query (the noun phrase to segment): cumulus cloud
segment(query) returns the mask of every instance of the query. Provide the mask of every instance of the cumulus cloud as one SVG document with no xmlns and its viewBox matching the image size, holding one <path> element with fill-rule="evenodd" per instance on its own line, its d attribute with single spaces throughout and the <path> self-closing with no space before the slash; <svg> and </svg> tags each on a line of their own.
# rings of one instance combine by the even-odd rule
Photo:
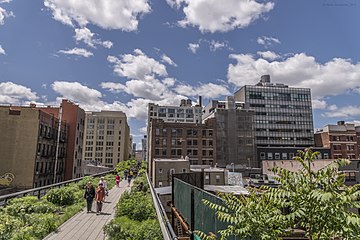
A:
<svg viewBox="0 0 360 240">
<path fill-rule="evenodd" d="M 74 27 L 76 25 L 83 27 L 90 23 L 98 26 L 104 29 L 119 29 L 125 31 L 132 31 L 137 30 L 138 24 L 138 18 L 142 15 L 150 12 L 151 8 L 147 0 L 101 0 L 103 1 L 95 0 L 44 0 L 44 5 L 52 11 L 53 17 L 54 19 L 63 23 Z"/>
<path fill-rule="evenodd" d="M 318 109 L 326 109 L 328 105 L 326 101 L 321 99 L 313 99 L 312 102 L 312 108 L 313 110 Z"/>
<path fill-rule="evenodd" d="M 0 25 L 4 25 L 5 21 L 5 18 L 14 17 L 15 17 L 14 13 L 12 11 L 8 11 L 5 9 L 1 7 L 0 8 Z M 10 1 L 4 1 L 4 3 L 8 3 Z"/>
<path fill-rule="evenodd" d="M 322 99 L 326 96 L 333 96 L 342 94 L 351 89 L 355 89 L 360 88 L 360 63 L 353 63 L 348 59 L 338 58 L 334 58 L 324 63 L 317 62 L 315 57 L 306 55 L 304 52 L 287 57 L 280 61 L 274 61 L 270 62 L 263 58 L 257 58 L 249 54 L 231 54 L 229 57 L 236 60 L 236 64 L 229 64 L 228 69 L 228 81 L 239 87 L 248 84 L 256 84 L 259 80 L 261 75 L 267 74 L 271 75 L 272 82 L 284 83 L 291 86 L 311 88 L 313 99 Z"/>
<path fill-rule="evenodd" d="M 66 50 L 60 50 L 57 52 L 62 53 L 68 55 L 75 55 L 84 57 L 89 58 L 87 57 L 93 56 L 93 53 L 86 50 L 87 49 L 79 48 L 72 48 L 74 49 Z"/>
<path fill-rule="evenodd" d="M 360 106 L 355 106 L 351 105 L 349 106 L 339 107 L 335 107 L 329 110 L 322 114 L 323 117 L 332 118 L 342 118 L 347 119 L 360 116 Z"/>
<path fill-rule="evenodd" d="M 282 57 L 280 56 L 282 55 L 279 55 L 271 51 L 267 51 L 263 52 L 259 51 L 256 53 L 263 58 L 266 59 L 270 60 L 274 60 Z"/>
<path fill-rule="evenodd" d="M 271 46 L 275 44 L 281 44 L 280 40 L 276 38 L 272 37 L 262 36 L 263 37 L 258 37 L 257 39 L 257 43 L 266 47 L 266 48 Z"/>
<path fill-rule="evenodd" d="M 3 55 L 7 54 L 6 53 L 2 46 L 0 44 L 0 56 L 2 54 Z"/>
<path fill-rule="evenodd" d="M 85 28 L 81 28 L 75 29 L 75 34 L 74 38 L 75 38 L 77 42 L 82 41 L 89 46 L 95 48 L 95 45 L 100 45 L 106 48 L 111 48 L 113 45 L 114 44 L 110 41 L 103 41 L 94 37 L 95 34 L 91 32 L 89 28 L 83 27 Z"/>
<path fill-rule="evenodd" d="M 177 65 L 171 58 L 164 54 L 161 56 L 161 58 L 162 62 L 166 63 L 175 67 L 177 67 Z"/>
<path fill-rule="evenodd" d="M 265 13 L 271 11 L 274 7 L 274 2 L 263 3 L 259 3 L 254 0 L 224 0 L 220 1 L 216 0 L 167 0 L 167 3 L 171 6 L 180 9 L 181 7 L 185 15 L 184 19 L 178 22 L 180 26 L 186 27 L 188 25 L 198 27 L 201 32 L 226 32 L 238 28 L 244 28 L 248 26 L 253 22 L 259 18 Z"/>
<path fill-rule="evenodd" d="M 16 84 L 12 82 L 4 82 L 0 83 L 0 103 L 3 104 L 16 104 L 20 105 L 26 101 L 34 101 L 38 99 L 38 98 L 35 91 L 34 93 L 30 88 L 24 87 L 26 86 Z"/>
<path fill-rule="evenodd" d="M 206 98 L 217 98 L 221 96 L 227 95 L 231 95 L 228 89 L 224 86 L 211 83 L 206 83 L 208 84 L 202 84 L 198 87 L 194 87 L 189 85 L 180 85 L 175 88 L 175 90 L 177 93 L 189 96 L 202 96 Z"/>
<path fill-rule="evenodd" d="M 167 72 L 165 66 L 154 59 L 147 56 L 139 49 L 135 49 L 133 54 L 128 54 L 122 55 L 120 59 L 114 56 L 108 56 L 107 60 L 114 65 L 114 72 L 121 76 L 129 78 L 143 79 L 147 76 L 167 76 Z"/>
<path fill-rule="evenodd" d="M 200 44 L 198 43 L 189 43 L 188 45 L 188 49 L 193 53 L 195 54 L 200 46 Z"/>
</svg>

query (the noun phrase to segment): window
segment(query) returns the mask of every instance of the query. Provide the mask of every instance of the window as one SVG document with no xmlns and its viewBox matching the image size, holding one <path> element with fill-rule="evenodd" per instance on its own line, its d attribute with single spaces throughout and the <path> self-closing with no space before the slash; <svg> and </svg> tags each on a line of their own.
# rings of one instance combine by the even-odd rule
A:
<svg viewBox="0 0 360 240">
<path fill-rule="evenodd" d="M 155 130 L 155 135 L 160 135 L 160 130 L 161 129 L 157 128 Z"/>
<path fill-rule="evenodd" d="M 289 153 L 289 157 L 291 161 L 294 157 L 294 153 Z"/>
<path fill-rule="evenodd" d="M 206 140 L 202 140 L 202 146 L 206 146 Z"/>
<path fill-rule="evenodd" d="M 324 153 L 323 155 L 324 159 L 328 159 L 329 157 L 328 153 Z"/>
<path fill-rule="evenodd" d="M 267 159 L 272 160 L 273 158 L 273 153 L 269 152 L 267 155 Z"/>
<path fill-rule="evenodd" d="M 287 153 L 282 153 L 282 159 L 285 160 L 287 159 Z"/>
<path fill-rule="evenodd" d="M 209 146 L 213 146 L 213 141 L 211 140 L 209 140 Z"/>
<path fill-rule="evenodd" d="M 193 145 L 196 146 L 198 145 L 198 141 L 197 140 L 193 140 Z"/>
<path fill-rule="evenodd" d="M 160 180 L 158 183 L 159 188 L 160 186 L 161 188 L 163 184 Z"/>
<path fill-rule="evenodd" d="M 220 181 L 220 175 L 216 175 L 216 182 L 219 183 Z"/>
<path fill-rule="evenodd" d="M 182 171 L 184 173 L 188 172 L 187 171 L 187 169 L 183 168 Z"/>
<path fill-rule="evenodd" d="M 265 159 L 265 152 L 260 152 L 260 159 Z"/>
<path fill-rule="evenodd" d="M 175 169 L 173 168 L 169 170 L 169 174 L 171 175 L 175 174 Z"/>
<path fill-rule="evenodd" d="M 275 159 L 280 159 L 280 153 L 275 153 Z"/>
</svg>

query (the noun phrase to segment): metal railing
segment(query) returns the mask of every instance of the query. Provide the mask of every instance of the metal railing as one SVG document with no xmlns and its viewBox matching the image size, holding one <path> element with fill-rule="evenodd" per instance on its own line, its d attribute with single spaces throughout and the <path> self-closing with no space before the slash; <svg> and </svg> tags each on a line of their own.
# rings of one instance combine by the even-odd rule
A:
<svg viewBox="0 0 360 240">
<path fill-rule="evenodd" d="M 86 177 L 82 177 L 80 178 L 73 179 L 66 181 L 64 181 L 59 183 L 48 185 L 41 187 L 30 189 L 10 194 L 0 196 L 0 206 L 3 206 L 7 204 L 8 200 L 15 198 L 27 196 L 35 196 L 39 198 L 39 199 L 46 194 L 46 192 L 53 188 L 66 186 L 72 183 L 76 183 L 85 178 Z M 95 177 L 102 176 L 111 173 L 113 173 L 113 170 L 109 171 L 91 175 L 88 176 Z"/>
<path fill-rule="evenodd" d="M 167 217 L 166 212 L 160 200 L 158 195 L 157 195 L 153 186 L 149 178 L 147 172 L 146 174 L 147 180 L 150 190 L 153 200 L 154 205 L 158 218 L 158 219 L 163 236 L 164 240 L 178 240 L 178 238 L 176 235 L 175 231 L 174 231 L 170 222 Z"/>
</svg>

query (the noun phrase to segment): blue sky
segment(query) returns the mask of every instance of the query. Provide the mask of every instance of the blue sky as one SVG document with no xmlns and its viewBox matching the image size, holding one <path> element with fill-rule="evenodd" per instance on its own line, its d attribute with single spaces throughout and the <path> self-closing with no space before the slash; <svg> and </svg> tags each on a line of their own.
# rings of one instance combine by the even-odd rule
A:
<svg viewBox="0 0 360 240">
<path fill-rule="evenodd" d="M 77 103 L 87 111 L 120 110 L 127 114 L 132 134 L 137 145 L 145 133 L 146 105 L 150 102 L 166 105 L 178 105 L 181 98 L 190 98 L 196 103 L 198 95 L 202 95 L 205 103 L 210 99 L 221 99 L 233 93 L 243 85 L 257 83 L 261 75 L 270 73 L 272 81 L 299 87 L 311 87 L 314 112 L 314 124 L 316 128 L 342 120 L 358 122 L 360 114 L 359 95 L 360 91 L 360 4 L 355 0 L 262 0 L 156 0 L 34 0 L 30 1 L 10 0 L 0 0 L 0 104 L 26 105 L 32 102 L 42 105 L 58 105 L 61 98 L 67 98 Z"/>
</svg>

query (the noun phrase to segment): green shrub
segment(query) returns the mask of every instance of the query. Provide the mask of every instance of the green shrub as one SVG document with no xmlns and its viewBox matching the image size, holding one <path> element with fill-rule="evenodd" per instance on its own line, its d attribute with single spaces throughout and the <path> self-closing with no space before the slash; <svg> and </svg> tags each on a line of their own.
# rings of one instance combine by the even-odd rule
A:
<svg viewBox="0 0 360 240">
<path fill-rule="evenodd" d="M 23 226 L 23 224 L 21 220 L 15 217 L 4 213 L 0 213 L 0 220 L 1 218 L 0 225 L 0 240 L 8 240 L 12 238 L 13 232 L 14 232 L 22 228 Z"/>
<path fill-rule="evenodd" d="M 10 215 L 15 216 L 19 216 L 24 214 L 37 213 L 46 213 L 55 212 L 59 209 L 57 207 L 51 203 L 46 201 L 41 201 L 37 199 L 39 198 L 32 196 L 27 196 L 22 198 L 17 198 L 10 200 L 10 202 L 4 209 L 5 212 Z"/>
<path fill-rule="evenodd" d="M 54 204 L 61 206 L 70 205 L 74 203 L 75 201 L 75 195 L 73 189 L 70 188 L 72 187 L 61 187 L 63 188 L 59 188 L 51 189 L 45 196 L 46 200 Z M 71 190 L 73 191 L 68 191 Z"/>
<path fill-rule="evenodd" d="M 141 222 L 129 219 L 126 215 L 118 218 L 113 219 L 110 223 L 104 226 L 104 230 L 110 240 L 158 240 L 162 239 L 160 228 L 156 220 L 146 220 Z"/>
<path fill-rule="evenodd" d="M 124 192 L 117 205 L 116 210 L 116 216 L 120 217 L 121 216 L 128 216 L 129 218 L 133 220 L 140 221 L 146 220 L 150 218 L 155 218 L 156 216 L 155 210 L 150 195 L 142 192 L 135 192 L 127 193 L 129 192 Z"/>
<path fill-rule="evenodd" d="M 96 180 L 92 177 L 90 176 L 86 176 L 76 184 L 79 188 L 81 190 L 85 189 L 86 186 L 89 181 L 92 182 L 93 186 L 95 186 L 98 184 L 94 182 Z"/>
</svg>

